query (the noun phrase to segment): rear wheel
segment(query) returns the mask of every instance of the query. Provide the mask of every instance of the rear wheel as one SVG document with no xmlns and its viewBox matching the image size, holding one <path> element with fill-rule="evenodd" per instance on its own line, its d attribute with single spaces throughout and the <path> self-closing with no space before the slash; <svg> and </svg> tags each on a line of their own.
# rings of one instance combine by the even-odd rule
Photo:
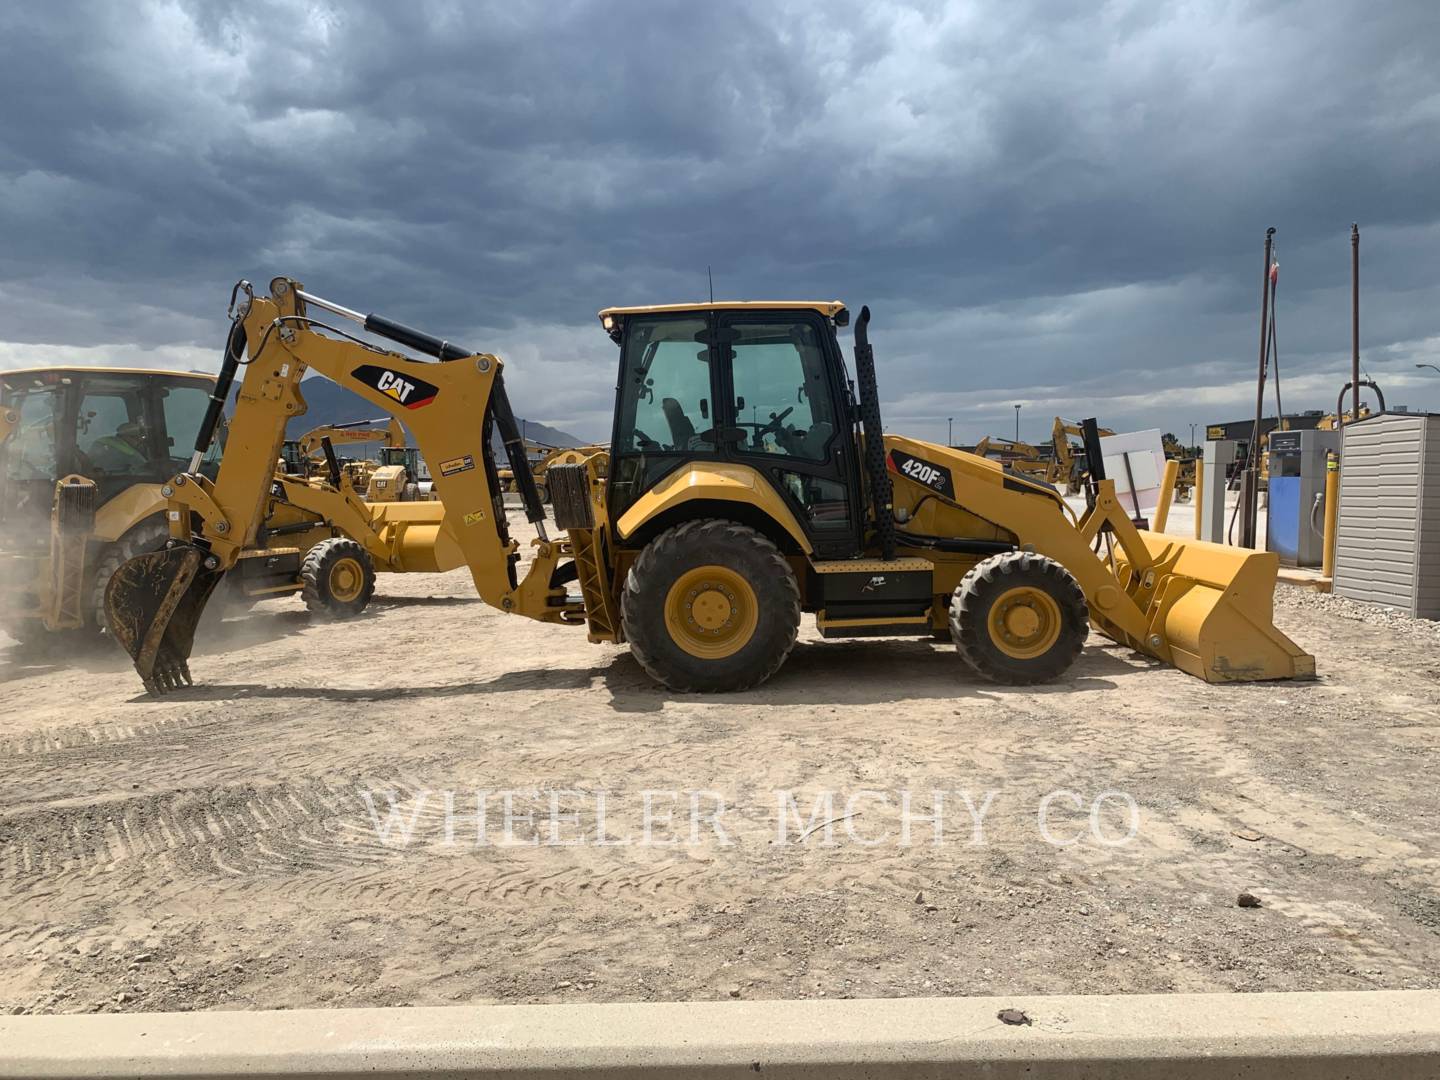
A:
<svg viewBox="0 0 1440 1080">
<path fill-rule="evenodd" d="M 783 663 L 796 642 L 801 612 L 799 588 L 790 567 L 773 543 L 754 529 L 730 521 L 711 519 L 684 523 L 664 532 L 644 549 L 627 577 L 622 610 L 625 635 L 637 660 L 654 679 L 680 692 L 719 692 L 747 689 L 766 681 Z"/>
<path fill-rule="evenodd" d="M 1009 552 L 986 559 L 969 571 L 956 590 L 950 606 L 951 634 L 961 655 L 977 673 L 994 682 L 1021 685 L 1050 681 L 1064 673 L 1078 657 L 1088 633 L 1088 606 L 1078 583 L 1061 564 L 1045 557 L 1024 552 Z"/>
<path fill-rule="evenodd" d="M 302 598 L 311 612 L 334 618 L 349 618 L 364 610 L 375 589 L 375 573 L 371 557 L 362 545 L 352 539 L 340 537 L 323 540 L 309 550 L 302 565 L 301 575 L 303 583 Z"/>
</svg>

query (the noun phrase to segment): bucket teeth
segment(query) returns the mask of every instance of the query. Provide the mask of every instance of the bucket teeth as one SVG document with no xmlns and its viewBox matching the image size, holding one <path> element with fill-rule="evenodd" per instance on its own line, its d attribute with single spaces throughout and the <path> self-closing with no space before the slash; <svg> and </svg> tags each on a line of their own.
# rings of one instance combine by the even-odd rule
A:
<svg viewBox="0 0 1440 1080">
<path fill-rule="evenodd" d="M 159 696 L 181 687 L 194 685 L 187 663 L 184 659 L 167 657 L 156 661 L 152 678 L 143 680 L 146 691 L 155 696 Z"/>
</svg>

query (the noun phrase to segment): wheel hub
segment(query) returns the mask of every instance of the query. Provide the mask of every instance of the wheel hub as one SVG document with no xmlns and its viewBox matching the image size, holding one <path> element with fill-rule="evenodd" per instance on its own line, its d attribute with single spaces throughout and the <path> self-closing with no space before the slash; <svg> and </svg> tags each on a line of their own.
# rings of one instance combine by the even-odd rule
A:
<svg viewBox="0 0 1440 1080">
<path fill-rule="evenodd" d="M 345 558 L 337 561 L 331 570 L 329 582 L 332 595 L 341 602 L 353 601 L 359 594 L 363 585 L 363 570 L 354 559 Z"/>
<path fill-rule="evenodd" d="M 758 624 L 758 602 L 752 587 L 743 575 L 724 566 L 708 565 L 695 568 L 681 575 L 670 588 L 665 604 L 665 623 L 670 636 L 686 652 L 703 659 L 721 659 L 737 652 L 752 639 Z"/>
<path fill-rule="evenodd" d="M 1062 619 L 1058 603 L 1046 592 L 1037 588 L 1021 586 L 1009 590 L 997 598 L 990 611 L 988 622 L 991 640 L 1005 654 L 1018 659 L 1031 659 L 1044 654 L 1060 637 Z"/>
<path fill-rule="evenodd" d="M 734 609 L 731 597 L 719 588 L 714 588 L 696 593 L 693 589 L 689 599 L 691 621 L 704 631 L 718 631 L 730 623 L 732 618 Z"/>
</svg>

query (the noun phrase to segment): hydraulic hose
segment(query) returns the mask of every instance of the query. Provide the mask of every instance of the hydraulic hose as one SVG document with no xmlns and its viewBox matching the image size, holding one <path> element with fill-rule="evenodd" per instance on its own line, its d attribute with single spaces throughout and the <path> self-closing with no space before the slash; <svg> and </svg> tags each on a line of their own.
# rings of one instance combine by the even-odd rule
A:
<svg viewBox="0 0 1440 1080">
<path fill-rule="evenodd" d="M 234 378 L 248 347 L 243 320 L 237 318 L 231 325 L 219 374 L 196 438 L 188 472 L 197 473 L 212 441 L 228 395 L 233 385 Z"/>
</svg>

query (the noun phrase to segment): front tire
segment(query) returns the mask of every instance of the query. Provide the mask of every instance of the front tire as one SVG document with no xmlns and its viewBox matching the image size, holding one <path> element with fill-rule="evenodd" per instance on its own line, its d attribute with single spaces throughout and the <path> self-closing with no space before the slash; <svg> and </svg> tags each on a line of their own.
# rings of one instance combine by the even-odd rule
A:
<svg viewBox="0 0 1440 1080">
<path fill-rule="evenodd" d="M 1078 657 L 1088 634 L 1088 605 L 1076 580 L 1060 563 L 1046 557 L 1019 551 L 993 556 L 980 562 L 963 578 L 952 599 L 950 610 L 951 635 L 961 655 L 978 674 L 993 682 L 1015 685 L 1028 685 L 1053 680 L 1066 672 Z"/>
<path fill-rule="evenodd" d="M 307 608 L 313 613 L 334 619 L 348 618 L 359 614 L 367 606 L 375 587 L 375 572 L 372 559 L 364 547 L 353 539 L 338 537 L 319 542 L 307 553 L 302 566 L 302 597 Z"/>
<path fill-rule="evenodd" d="M 622 606 L 623 629 L 636 659 L 655 680 L 678 692 L 723 692 L 747 689 L 765 682 L 783 663 L 796 643 L 801 613 L 800 593 L 794 574 L 775 544 L 752 528 L 721 518 L 686 522 L 662 533 L 643 550 L 627 577 Z"/>
</svg>

